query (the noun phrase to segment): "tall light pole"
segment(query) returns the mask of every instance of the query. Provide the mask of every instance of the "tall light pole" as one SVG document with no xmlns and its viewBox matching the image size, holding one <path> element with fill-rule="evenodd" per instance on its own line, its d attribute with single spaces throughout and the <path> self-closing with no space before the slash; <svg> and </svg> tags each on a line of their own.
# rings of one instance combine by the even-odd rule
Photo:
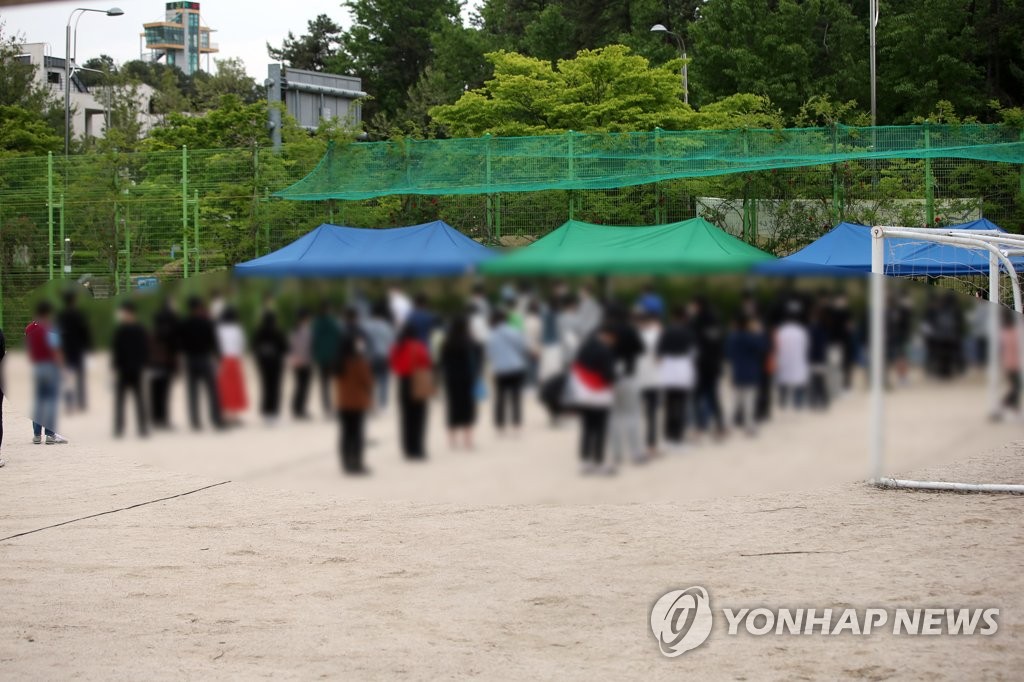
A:
<svg viewBox="0 0 1024 682">
<path fill-rule="evenodd" d="M 688 104 L 688 75 L 686 47 L 683 39 L 680 35 L 668 30 L 663 24 L 656 24 L 650 28 L 650 32 L 664 33 L 673 37 L 678 44 L 683 62 L 681 70 L 683 85 L 684 103 Z"/>
<path fill-rule="evenodd" d="M 869 0 L 869 32 L 870 54 L 870 92 L 871 124 L 874 128 L 877 124 L 877 109 L 876 86 L 877 69 L 876 56 L 876 29 L 879 18 L 879 0 Z"/>
<path fill-rule="evenodd" d="M 76 8 L 70 13 L 66 28 L 64 109 L 65 118 L 64 125 L 64 153 L 66 157 L 69 153 L 71 132 L 70 87 L 73 70 L 72 65 L 73 58 L 72 45 L 72 21 L 74 21 L 74 30 L 75 44 L 77 48 L 77 27 L 78 21 L 84 13 L 89 12 L 101 13 L 111 17 L 121 16 L 125 13 L 119 8 L 113 7 L 106 10 L 87 8 Z"/>
</svg>

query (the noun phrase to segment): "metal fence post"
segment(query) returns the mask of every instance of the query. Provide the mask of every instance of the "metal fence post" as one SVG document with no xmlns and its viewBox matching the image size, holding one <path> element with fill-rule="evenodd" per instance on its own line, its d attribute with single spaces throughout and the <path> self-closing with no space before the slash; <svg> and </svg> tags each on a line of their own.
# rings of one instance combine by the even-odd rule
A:
<svg viewBox="0 0 1024 682">
<path fill-rule="evenodd" d="M 183 276 L 185 279 L 189 278 L 189 259 L 188 238 L 188 161 L 187 146 L 182 146 L 182 164 L 181 177 L 182 199 L 182 223 L 183 245 Z"/>
<path fill-rule="evenodd" d="M 494 215 L 493 196 L 490 191 L 490 187 L 492 176 L 492 135 L 489 133 L 484 136 L 486 140 L 485 145 L 485 185 L 487 189 L 485 197 L 485 222 L 487 233 L 497 239 L 501 237 L 494 232 Z"/>
<path fill-rule="evenodd" d="M 568 150 L 568 171 L 570 183 L 575 180 L 574 137 L 575 135 L 574 131 L 570 130 L 565 134 L 568 136 L 567 142 Z M 569 201 L 568 204 L 568 219 L 573 221 L 575 212 L 575 190 L 571 188 L 568 192 Z"/>
<path fill-rule="evenodd" d="M 193 241 L 193 270 L 195 275 L 200 274 L 201 266 L 200 232 L 199 209 L 199 195 L 198 190 L 194 190 L 193 209 L 193 230 L 194 234 Z"/>
<path fill-rule="evenodd" d="M 60 279 L 65 279 L 67 271 L 67 249 L 65 245 L 65 194 L 61 192 L 59 206 L 60 210 L 59 227 L 59 234 L 60 262 L 61 266 L 60 271 Z"/>
<path fill-rule="evenodd" d="M 839 163 L 832 163 L 832 224 L 837 225 L 842 219 L 842 212 L 840 204 L 840 196 Z M 832 123 L 832 151 L 833 155 L 838 155 L 838 124 Z"/>
<path fill-rule="evenodd" d="M 934 225 L 935 220 L 934 201 L 934 182 L 932 168 L 932 159 L 926 156 L 925 161 L 925 224 L 930 227 Z M 929 121 L 925 120 L 923 125 L 924 141 L 924 146 L 926 154 L 930 148 L 930 136 Z"/>
<path fill-rule="evenodd" d="M 48 151 L 47 158 L 47 200 L 48 222 L 48 278 L 51 282 L 54 278 L 54 209 L 53 194 L 54 190 L 53 175 L 53 153 Z"/>
</svg>

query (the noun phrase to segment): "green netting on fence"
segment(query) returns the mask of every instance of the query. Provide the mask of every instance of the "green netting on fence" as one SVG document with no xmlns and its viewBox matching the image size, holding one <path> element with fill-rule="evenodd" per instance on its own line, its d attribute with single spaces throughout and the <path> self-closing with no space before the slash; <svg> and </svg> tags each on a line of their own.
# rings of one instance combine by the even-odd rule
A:
<svg viewBox="0 0 1024 682">
<path fill-rule="evenodd" d="M 609 189 L 683 178 L 694 178 L 875 159 L 923 159 L 952 158 L 1024 164 L 1024 142 L 1019 131 L 999 125 L 926 125 L 915 126 L 806 128 L 771 130 L 760 129 L 590 134 L 571 133 L 539 137 L 412 140 L 332 146 L 310 175 L 274 195 L 288 200 L 363 199 L 399 194 L 446 195 L 581 189 Z"/>
</svg>

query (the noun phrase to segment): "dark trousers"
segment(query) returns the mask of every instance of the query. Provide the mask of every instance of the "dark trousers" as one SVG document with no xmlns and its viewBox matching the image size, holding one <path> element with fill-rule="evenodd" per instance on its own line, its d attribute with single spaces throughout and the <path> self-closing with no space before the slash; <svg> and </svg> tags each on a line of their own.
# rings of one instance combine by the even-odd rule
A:
<svg viewBox="0 0 1024 682">
<path fill-rule="evenodd" d="M 514 372 L 495 375 L 495 408 L 494 417 L 496 427 L 501 431 L 504 427 L 506 422 L 510 420 L 513 426 L 518 427 L 521 423 L 521 400 L 523 385 L 526 376 L 524 372 Z M 508 412 L 510 419 L 505 418 Z"/>
<path fill-rule="evenodd" d="M 665 390 L 665 415 L 664 419 L 665 429 L 665 440 L 671 443 L 681 443 L 685 437 L 690 406 L 691 391 L 687 389 L 670 388 Z"/>
<path fill-rule="evenodd" d="M 333 412 L 332 403 L 331 387 L 332 381 L 332 369 L 330 363 L 317 363 L 317 373 L 319 384 L 322 407 L 325 414 L 329 414 Z"/>
<path fill-rule="evenodd" d="M 263 359 L 258 361 L 257 366 L 259 377 L 261 393 L 261 414 L 265 417 L 275 417 L 279 414 L 280 408 L 283 371 L 283 361 L 278 358 L 273 359 Z"/>
<path fill-rule="evenodd" d="M 719 392 L 719 379 L 716 377 L 699 378 L 695 394 L 697 421 L 699 429 L 706 430 L 710 421 L 714 422 L 715 429 L 720 433 L 724 430 L 724 421 Z"/>
<path fill-rule="evenodd" d="M 87 397 L 85 375 L 85 362 L 84 358 L 77 358 L 65 363 L 65 367 L 70 373 L 72 377 L 72 386 L 67 393 L 67 399 L 66 404 L 69 410 L 85 411 L 87 403 Z"/>
<path fill-rule="evenodd" d="M 653 449 L 657 446 L 658 436 L 658 410 L 660 402 L 660 393 L 658 389 L 644 389 L 641 394 L 643 402 L 645 419 L 646 441 L 648 448 Z"/>
<path fill-rule="evenodd" d="M 401 442 L 405 456 L 410 459 L 421 459 L 426 457 L 425 446 L 425 437 L 427 421 L 427 402 L 423 400 L 415 400 L 412 396 L 412 389 L 411 378 L 407 376 L 400 379 L 399 388 L 399 411 Z"/>
<path fill-rule="evenodd" d="M 824 368 L 818 369 L 812 369 L 808 393 L 808 404 L 811 409 L 826 409 L 829 404 L 829 398 L 825 370 Z"/>
<path fill-rule="evenodd" d="M 299 418 L 303 418 L 307 416 L 307 404 L 309 391 L 311 380 L 312 369 L 309 365 L 294 367 L 293 375 L 295 382 L 291 408 L 293 417 Z"/>
<path fill-rule="evenodd" d="M 134 372 L 129 373 L 121 372 L 116 376 L 114 432 L 115 436 L 123 435 L 124 428 L 124 407 L 127 396 L 130 392 L 135 403 L 136 423 L 139 435 L 143 436 L 147 435 L 147 416 L 143 391 L 142 373 Z"/>
<path fill-rule="evenodd" d="M 600 465 L 604 463 L 604 453 L 610 410 L 606 408 L 594 407 L 583 407 L 578 409 L 581 425 L 581 441 L 580 452 L 582 461 Z"/>
<path fill-rule="evenodd" d="M 763 372 L 757 388 L 755 412 L 756 420 L 760 422 L 767 421 L 771 417 L 772 397 L 772 375 L 766 372 Z"/>
<path fill-rule="evenodd" d="M 779 385 L 779 405 L 782 409 L 788 407 L 790 397 L 792 397 L 792 404 L 795 409 L 800 409 L 803 407 L 806 391 L 806 387 L 801 385 L 795 386 Z"/>
<path fill-rule="evenodd" d="M 1003 406 L 1008 409 L 1017 409 L 1020 401 L 1020 375 L 1019 371 L 1009 371 L 1007 374 L 1008 390 L 1003 400 Z"/>
<path fill-rule="evenodd" d="M 195 429 L 201 428 L 201 423 L 199 415 L 199 394 L 201 389 L 206 393 L 211 423 L 216 427 L 220 427 L 222 423 L 220 404 L 216 384 L 213 365 L 209 357 L 205 356 L 194 356 L 186 358 L 187 380 L 187 391 L 190 425 Z"/>
<path fill-rule="evenodd" d="M 363 470 L 363 455 L 365 444 L 365 411 L 359 410 L 341 410 L 338 412 L 340 425 L 340 454 L 343 469 L 347 472 L 357 472 Z"/>
<path fill-rule="evenodd" d="M 170 423 L 169 406 L 169 399 L 172 379 L 173 377 L 169 370 L 159 369 L 149 380 L 151 424 L 155 427 L 168 427 Z"/>
</svg>

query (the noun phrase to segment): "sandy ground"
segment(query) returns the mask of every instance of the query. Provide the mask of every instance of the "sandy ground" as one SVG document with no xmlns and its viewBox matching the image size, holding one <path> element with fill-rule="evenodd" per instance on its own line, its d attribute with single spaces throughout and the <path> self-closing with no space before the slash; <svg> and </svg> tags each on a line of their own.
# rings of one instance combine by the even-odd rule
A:
<svg viewBox="0 0 1024 682">
<path fill-rule="evenodd" d="M 324 420 L 268 428 L 258 424 L 215 437 L 189 434 L 110 442 L 109 394 L 95 371 L 92 413 L 63 420 L 71 446 L 32 446 L 28 440 L 24 360 L 14 355 L 8 368 L 4 454 L 9 465 L 0 471 L 0 538 L 167 497 L 160 501 L 0 541 L 0 678 L 11 679 L 254 678 L 344 678 L 621 679 L 698 677 L 719 679 L 972 678 L 1016 679 L 1024 662 L 1024 533 L 1021 497 L 879 491 L 865 486 L 865 401 L 857 392 L 823 416 L 781 414 L 757 440 L 736 437 L 597 480 L 576 475 L 574 427 L 551 431 L 534 408 L 519 439 L 499 439 L 485 426 L 473 454 L 446 448 L 439 409 L 432 410 L 431 463 L 415 466 L 402 463 L 395 449 L 394 415 L 381 415 L 371 424 L 370 480 L 344 480 L 337 474 L 334 425 Z M 707 644 L 676 659 L 662 658 L 647 623 L 650 606 L 665 590 L 706 586 L 714 607 L 1000 607 L 1000 631 L 992 637 L 729 636 L 720 617 Z M 983 422 L 983 389 L 975 382 L 958 388 L 920 384 L 892 396 L 887 472 L 963 481 L 1024 482 L 1021 426 Z"/>
</svg>

